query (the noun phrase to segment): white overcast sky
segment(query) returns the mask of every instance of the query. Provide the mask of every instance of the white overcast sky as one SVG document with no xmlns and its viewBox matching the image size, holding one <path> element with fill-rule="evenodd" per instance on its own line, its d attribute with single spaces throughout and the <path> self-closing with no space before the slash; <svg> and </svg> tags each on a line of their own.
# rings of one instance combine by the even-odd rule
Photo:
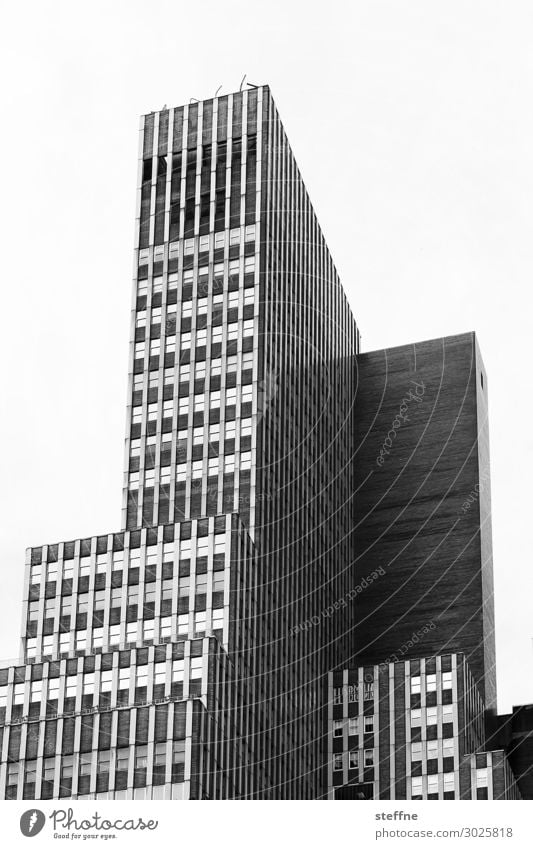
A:
<svg viewBox="0 0 533 849">
<path fill-rule="evenodd" d="M 137 2 L 33 2 L 2 4 L 0 55 L 2 86 L 2 289 L 2 488 L 0 653 L 5 659 L 17 656 L 25 547 L 119 530 L 121 497 L 138 126 L 139 114 L 168 106 L 236 90 L 245 72 L 251 82 L 270 86 L 361 331 L 364 351 L 476 329 L 489 378 L 499 697 L 500 709 L 533 700 L 533 583 L 530 549 L 533 451 L 531 378 L 533 245 L 533 7 L 527 2 L 396 0 L 305 2 Z"/>
</svg>

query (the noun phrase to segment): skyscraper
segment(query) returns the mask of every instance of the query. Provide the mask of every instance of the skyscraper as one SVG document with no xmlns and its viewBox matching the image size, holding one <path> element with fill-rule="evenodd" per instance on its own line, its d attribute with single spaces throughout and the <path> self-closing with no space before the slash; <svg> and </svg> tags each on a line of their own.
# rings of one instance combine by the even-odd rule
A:
<svg viewBox="0 0 533 849">
<path fill-rule="evenodd" d="M 487 708 L 496 708 L 495 639 L 488 424 L 488 381 L 475 334 L 468 333 L 359 355 L 356 424 L 355 495 L 356 531 L 354 538 L 357 576 L 361 579 L 378 564 L 387 572 L 359 596 L 355 614 L 353 642 L 357 665 L 378 663 L 396 655 L 417 630 L 432 620 L 436 626 L 424 636 L 422 654 L 463 652 Z M 415 642 L 406 653 L 409 657 L 420 657 L 421 646 Z"/>
<path fill-rule="evenodd" d="M 495 708 L 492 576 L 484 372 L 473 334 L 421 344 L 413 363 L 412 346 L 360 356 L 358 331 L 268 88 L 264 86 L 143 116 L 140 129 L 137 208 L 121 529 L 107 534 L 35 547 L 27 550 L 20 664 L 0 671 L 0 796 L 9 799 L 273 799 L 382 797 L 443 798 L 462 792 L 485 798 L 501 786 L 510 797 L 517 791 L 502 746 L 485 753 L 484 710 Z M 430 628 L 423 649 L 399 650 L 422 622 Z M 529 761 L 529 735 L 515 763 Z M 519 737 L 529 720 L 520 715 L 513 733 Z"/>
<path fill-rule="evenodd" d="M 325 670 L 335 666 L 343 631 L 341 619 L 321 616 L 350 587 L 350 543 L 353 526 L 351 449 L 358 332 L 267 86 L 145 116 L 141 121 L 138 196 L 122 529 L 117 533 L 30 549 L 27 562 L 21 666 L 3 672 L 6 702 L 2 779 L 7 797 L 160 798 L 314 798 L 320 793 L 324 707 L 320 694 Z M 306 633 L 298 625 L 312 618 L 318 623 Z"/>
</svg>

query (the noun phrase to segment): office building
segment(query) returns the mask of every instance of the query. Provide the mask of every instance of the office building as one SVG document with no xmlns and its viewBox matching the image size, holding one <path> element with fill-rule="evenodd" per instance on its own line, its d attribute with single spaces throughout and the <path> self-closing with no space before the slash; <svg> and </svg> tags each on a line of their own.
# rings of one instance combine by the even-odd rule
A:
<svg viewBox="0 0 533 849">
<path fill-rule="evenodd" d="M 340 621 L 319 614 L 350 587 L 350 547 L 353 524 L 351 450 L 358 332 L 267 86 L 147 115 L 141 121 L 122 529 L 108 535 L 31 548 L 26 566 L 21 664 L 3 673 L 4 722 L 0 782 L 7 798 L 314 798 L 321 792 L 323 707 L 319 683 L 334 664 L 343 635 Z M 310 634 L 299 631 L 299 623 L 318 616 L 320 621 Z"/>
</svg>

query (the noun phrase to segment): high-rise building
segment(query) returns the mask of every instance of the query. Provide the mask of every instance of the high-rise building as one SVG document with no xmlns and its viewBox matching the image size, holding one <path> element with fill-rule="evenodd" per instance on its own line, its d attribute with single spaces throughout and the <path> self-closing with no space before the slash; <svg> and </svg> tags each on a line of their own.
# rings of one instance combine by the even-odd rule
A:
<svg viewBox="0 0 533 849">
<path fill-rule="evenodd" d="M 493 719 L 496 700 L 486 412 L 486 378 L 473 334 L 360 356 L 358 331 L 267 86 L 145 115 L 141 120 L 122 525 L 116 532 L 27 549 L 21 655 L 18 666 L 0 669 L 0 797 L 24 799 L 411 798 L 485 797 L 518 794 L 501 743 L 493 744 L 484 731 L 485 704 Z M 529 760 L 527 741 L 515 763 Z M 423 649 L 411 636 L 424 631 Z"/>
<path fill-rule="evenodd" d="M 356 530 L 354 537 L 357 582 L 379 566 L 384 573 L 358 596 L 353 623 L 354 666 L 381 663 L 389 658 L 463 652 L 488 709 L 496 708 L 494 605 L 487 403 L 488 381 L 475 335 L 468 333 L 359 355 L 356 412 L 355 496 Z M 419 643 L 412 635 L 431 622 L 433 626 Z"/>
<path fill-rule="evenodd" d="M 515 777 L 505 747 L 486 734 L 485 705 L 464 655 L 456 653 L 385 662 L 378 665 L 335 671 L 329 675 L 328 705 L 329 709 L 327 773 L 328 799 L 473 800 L 521 799 L 520 784 Z"/>
<path fill-rule="evenodd" d="M 335 666 L 343 637 L 342 620 L 320 615 L 349 589 L 353 488 L 351 458 L 358 332 L 267 86 L 144 116 L 141 126 L 122 531 L 33 549 L 27 553 L 21 665 L 2 672 L 4 715 L 1 784 L 7 798 L 314 798 L 320 794 L 324 706 L 320 693 L 325 670 Z M 309 633 L 299 625 L 312 618 L 318 622 Z"/>
</svg>

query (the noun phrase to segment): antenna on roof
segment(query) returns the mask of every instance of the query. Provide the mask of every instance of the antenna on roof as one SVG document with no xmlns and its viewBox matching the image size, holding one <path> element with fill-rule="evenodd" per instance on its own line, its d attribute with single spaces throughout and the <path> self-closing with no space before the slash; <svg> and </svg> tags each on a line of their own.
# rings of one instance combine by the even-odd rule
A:
<svg viewBox="0 0 533 849">
<path fill-rule="evenodd" d="M 258 88 L 258 86 L 249 82 L 247 82 L 247 86 L 251 88 L 256 89 Z"/>
<path fill-rule="evenodd" d="M 246 78 L 246 74 L 245 74 L 242 79 L 240 84 L 239 91 L 242 91 L 242 88 Z"/>
<path fill-rule="evenodd" d="M 218 93 L 222 87 L 222 83 L 218 88 L 215 93 L 215 99 L 218 95 Z"/>
</svg>

